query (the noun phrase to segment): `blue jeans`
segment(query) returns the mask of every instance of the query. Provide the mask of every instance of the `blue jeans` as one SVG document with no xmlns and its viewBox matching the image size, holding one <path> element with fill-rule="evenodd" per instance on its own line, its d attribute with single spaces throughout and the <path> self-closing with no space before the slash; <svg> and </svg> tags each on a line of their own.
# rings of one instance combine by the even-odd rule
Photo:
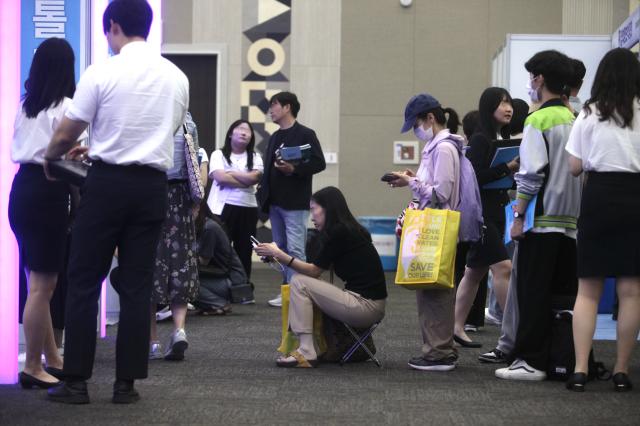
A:
<svg viewBox="0 0 640 426">
<path fill-rule="evenodd" d="M 269 214 L 272 230 L 273 241 L 284 251 L 291 256 L 306 262 L 306 253 L 305 249 L 307 234 L 307 224 L 309 217 L 309 210 L 287 210 L 271 204 Z M 290 283 L 291 276 L 296 272 L 284 265 L 283 278 L 283 283 Z"/>
</svg>

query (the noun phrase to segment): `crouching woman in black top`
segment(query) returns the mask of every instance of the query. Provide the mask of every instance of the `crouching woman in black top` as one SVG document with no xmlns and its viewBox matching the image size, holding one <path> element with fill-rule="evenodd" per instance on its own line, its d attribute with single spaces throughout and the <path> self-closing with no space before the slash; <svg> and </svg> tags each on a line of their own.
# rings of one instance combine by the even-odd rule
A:
<svg viewBox="0 0 640 426">
<path fill-rule="evenodd" d="M 293 257 L 280 250 L 275 243 L 259 244 L 254 251 L 261 256 L 271 256 L 296 271 L 290 282 L 290 295 L 289 322 L 291 330 L 299 337 L 300 347 L 288 356 L 279 357 L 276 364 L 281 367 L 315 367 L 318 358 L 313 341 L 313 307 L 314 303 L 324 314 L 357 328 L 366 328 L 379 321 L 384 317 L 387 293 L 384 273 L 380 259 L 373 245 L 369 232 L 359 224 L 350 211 L 342 193 L 336 187 L 326 187 L 312 195 L 310 204 L 311 220 L 320 233 L 322 248 L 313 263 L 308 263 Z M 346 283 L 342 290 L 328 282 L 318 279 L 322 272 L 333 267 L 336 275 Z"/>
</svg>

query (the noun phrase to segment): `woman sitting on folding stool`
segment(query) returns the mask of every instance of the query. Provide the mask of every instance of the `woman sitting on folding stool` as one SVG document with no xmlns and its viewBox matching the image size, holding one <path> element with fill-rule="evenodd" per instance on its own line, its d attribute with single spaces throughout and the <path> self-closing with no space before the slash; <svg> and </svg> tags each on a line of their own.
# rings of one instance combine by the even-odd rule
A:
<svg viewBox="0 0 640 426">
<path fill-rule="evenodd" d="M 290 281 L 290 297 L 289 320 L 290 328 L 299 337 L 300 347 L 288 356 L 279 357 L 276 364 L 280 367 L 316 367 L 318 357 L 313 342 L 313 307 L 314 303 L 324 314 L 357 328 L 366 328 L 380 321 L 384 316 L 387 293 L 385 278 L 380 258 L 373 245 L 370 234 L 353 216 L 341 191 L 334 187 L 326 187 L 312 195 L 310 204 L 311 218 L 323 241 L 322 248 L 313 263 L 304 262 L 285 253 L 274 243 L 261 243 L 254 249 L 258 255 L 271 257 L 297 271 Z M 345 288 L 341 289 L 328 282 L 318 279 L 322 272 L 332 267 L 337 276 L 345 282 Z"/>
</svg>

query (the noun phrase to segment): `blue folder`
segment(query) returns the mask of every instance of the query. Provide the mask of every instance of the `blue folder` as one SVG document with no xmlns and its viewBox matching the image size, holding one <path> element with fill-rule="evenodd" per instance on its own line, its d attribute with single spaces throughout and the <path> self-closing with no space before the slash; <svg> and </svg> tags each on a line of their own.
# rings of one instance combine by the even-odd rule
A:
<svg viewBox="0 0 640 426">
<path fill-rule="evenodd" d="M 519 146 L 511 146 L 509 147 L 501 147 L 497 148 L 490 167 L 494 167 L 501 164 L 510 162 L 519 155 Z M 500 179 L 483 185 L 482 189 L 512 189 L 514 182 L 513 176 L 506 176 Z"/>
<path fill-rule="evenodd" d="M 505 245 L 509 244 L 512 240 L 510 235 L 510 231 L 514 220 L 513 206 L 517 203 L 517 199 L 505 206 L 505 224 L 504 243 Z M 526 209 L 525 214 L 524 221 L 523 232 L 526 232 L 533 228 L 534 224 L 535 213 L 535 209 L 537 198 L 536 194 L 529 202 Z"/>
</svg>

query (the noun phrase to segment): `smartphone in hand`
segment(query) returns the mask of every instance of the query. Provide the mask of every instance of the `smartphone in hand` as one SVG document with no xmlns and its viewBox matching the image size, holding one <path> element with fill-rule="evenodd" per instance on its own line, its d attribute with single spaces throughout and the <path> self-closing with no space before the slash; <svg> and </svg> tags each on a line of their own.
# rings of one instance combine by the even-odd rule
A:
<svg viewBox="0 0 640 426">
<path fill-rule="evenodd" d="M 398 178 L 395 174 L 391 173 L 385 173 L 380 179 L 381 181 L 386 182 L 391 182 L 398 179 Z"/>
<path fill-rule="evenodd" d="M 251 235 L 250 237 L 251 243 L 254 249 L 257 248 L 258 245 L 261 244 L 260 241 L 255 238 L 255 236 Z M 269 256 L 263 256 L 259 259 L 261 259 L 261 261 L 267 263 L 272 261 L 273 259 Z"/>
</svg>

